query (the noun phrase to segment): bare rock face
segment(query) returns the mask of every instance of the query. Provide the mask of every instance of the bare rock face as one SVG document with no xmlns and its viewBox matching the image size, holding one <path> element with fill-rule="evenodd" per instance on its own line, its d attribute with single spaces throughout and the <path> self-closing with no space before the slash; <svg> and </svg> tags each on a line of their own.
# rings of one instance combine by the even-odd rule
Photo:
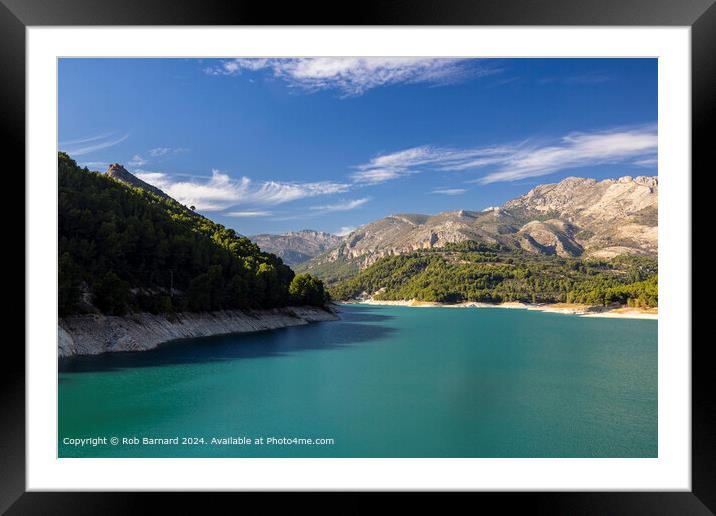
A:
<svg viewBox="0 0 716 516">
<path fill-rule="evenodd" d="M 542 254 L 557 255 L 564 257 L 581 255 L 583 251 L 583 247 L 573 238 L 574 232 L 574 226 L 558 219 L 551 219 L 545 222 L 537 221 L 531 221 L 524 225 L 517 234 L 521 247 L 530 251 Z"/>
<path fill-rule="evenodd" d="M 610 258 L 619 254 L 656 254 L 658 250 L 658 177 L 626 176 L 618 179 L 597 180 L 585 178 L 569 177 L 558 183 L 537 186 L 525 195 L 505 203 L 502 207 L 491 207 L 480 212 L 461 210 L 430 215 L 416 214 L 396 214 L 360 227 L 346 237 L 334 248 L 306 262 L 309 268 L 333 262 L 356 263 L 362 270 L 385 256 L 409 253 L 419 249 L 439 248 L 449 243 L 473 240 L 516 246 L 535 253 L 554 254 L 565 257 L 586 255 L 604 258 Z"/>
<path fill-rule="evenodd" d="M 105 174 L 115 180 L 144 190 L 165 198 L 170 200 L 170 197 L 161 190 L 145 182 L 129 172 L 119 163 L 113 163 L 108 168 Z"/>
<path fill-rule="evenodd" d="M 577 222 L 611 221 L 621 217 L 626 217 L 651 206 L 656 206 L 658 199 L 658 178 L 641 176 L 636 178 L 626 176 L 615 180 L 609 179 L 598 182 L 593 179 L 570 177 L 556 184 L 540 185 L 523 196 L 508 202 L 503 207 L 508 210 L 523 210 L 534 215 L 541 213 L 555 213 L 561 219 Z"/>
<path fill-rule="evenodd" d="M 642 176 L 636 177 L 626 176 L 615 180 L 610 179 L 597 182 L 592 179 L 568 178 L 556 184 L 538 186 L 525 195 L 505 204 L 504 209 L 517 211 L 527 218 L 539 218 L 549 214 L 560 220 L 571 224 L 573 229 L 570 235 L 586 254 L 602 257 L 611 257 L 620 254 L 656 254 L 658 250 L 658 178 Z"/>
</svg>

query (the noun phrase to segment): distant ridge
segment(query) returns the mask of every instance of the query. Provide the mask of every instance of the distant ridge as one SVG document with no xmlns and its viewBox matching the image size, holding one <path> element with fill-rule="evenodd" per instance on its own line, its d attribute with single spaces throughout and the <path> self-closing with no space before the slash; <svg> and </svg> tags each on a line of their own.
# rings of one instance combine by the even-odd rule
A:
<svg viewBox="0 0 716 516">
<path fill-rule="evenodd" d="M 305 262 L 310 259 L 336 246 L 343 239 L 333 234 L 314 230 L 307 229 L 279 234 L 260 234 L 248 237 L 262 249 L 277 255 L 283 259 L 286 264 L 293 265 Z"/>
</svg>

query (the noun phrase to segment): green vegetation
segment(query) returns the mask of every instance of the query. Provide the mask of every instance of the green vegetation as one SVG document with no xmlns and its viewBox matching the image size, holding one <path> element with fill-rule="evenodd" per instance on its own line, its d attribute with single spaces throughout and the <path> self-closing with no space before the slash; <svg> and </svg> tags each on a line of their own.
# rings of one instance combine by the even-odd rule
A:
<svg viewBox="0 0 716 516">
<path fill-rule="evenodd" d="M 327 284 L 331 284 L 346 280 L 356 275 L 359 271 L 358 267 L 355 262 L 347 261 L 340 256 L 338 259 L 317 264 L 310 261 L 295 265 L 294 268 L 296 272 L 308 272 L 324 280 Z"/>
<path fill-rule="evenodd" d="M 610 261 L 537 255 L 500 245 L 469 241 L 456 244 L 449 244 L 442 248 L 383 258 L 354 277 L 334 285 L 330 290 L 332 297 L 342 300 L 358 297 L 365 292 L 381 300 L 416 300 L 449 303 L 455 303 L 468 301 L 491 302 L 521 301 L 531 303 L 552 303 L 561 302 L 606 305 L 614 303 L 643 307 L 652 307 L 658 305 L 658 271 L 656 258 L 640 256 L 620 256 Z"/>
<path fill-rule="evenodd" d="M 188 209 L 177 202 L 81 168 L 66 153 L 59 153 L 59 297 L 59 311 L 62 316 L 96 308 L 103 313 L 121 315 L 135 310 L 158 313 L 246 308 L 264 308 L 284 306 L 290 303 L 323 305 L 327 301 L 322 282 L 308 275 L 294 276 L 294 272 L 275 255 L 263 252 L 247 238 Z"/>
<path fill-rule="evenodd" d="M 293 304 L 304 304 L 318 306 L 322 306 L 330 299 L 324 289 L 323 283 L 318 279 L 306 273 L 302 273 L 295 276 L 289 286 L 289 295 Z"/>
</svg>

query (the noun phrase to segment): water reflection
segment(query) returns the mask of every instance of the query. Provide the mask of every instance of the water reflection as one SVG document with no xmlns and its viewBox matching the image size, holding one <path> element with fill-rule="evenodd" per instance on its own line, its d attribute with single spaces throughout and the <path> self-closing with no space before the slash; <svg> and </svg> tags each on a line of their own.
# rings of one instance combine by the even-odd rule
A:
<svg viewBox="0 0 716 516">
<path fill-rule="evenodd" d="M 282 356 L 314 350 L 338 349 L 387 338 L 396 330 L 386 324 L 370 324 L 390 320 L 392 316 L 373 313 L 368 306 L 341 312 L 341 320 L 251 333 L 177 340 L 164 344 L 153 350 L 132 352 L 114 352 L 98 355 L 61 358 L 59 362 L 59 372 L 102 372 L 141 367 L 157 367 L 182 364 Z"/>
</svg>

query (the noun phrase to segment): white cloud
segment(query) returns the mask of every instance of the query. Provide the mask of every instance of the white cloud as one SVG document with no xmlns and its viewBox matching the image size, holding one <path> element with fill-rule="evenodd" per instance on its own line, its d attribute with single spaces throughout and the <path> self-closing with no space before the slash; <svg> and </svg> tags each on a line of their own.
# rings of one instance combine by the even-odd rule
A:
<svg viewBox="0 0 716 516">
<path fill-rule="evenodd" d="M 635 161 L 634 160 L 633 164 L 638 166 L 645 167 L 656 167 L 658 164 L 658 159 L 655 157 L 651 158 L 640 159 Z"/>
<path fill-rule="evenodd" d="M 425 145 L 378 156 L 373 158 L 367 163 L 355 167 L 358 171 L 351 175 L 352 180 L 357 183 L 377 184 L 421 171 L 430 166 L 440 168 L 456 170 L 468 163 L 487 164 L 494 162 L 496 155 L 510 151 L 499 148 L 453 149 Z"/>
<path fill-rule="evenodd" d="M 363 205 L 368 202 L 371 198 L 363 198 L 352 200 L 342 201 L 338 203 L 320 206 L 312 206 L 308 209 L 312 210 L 324 212 L 324 213 L 342 211 L 349 211 L 357 208 Z"/>
<path fill-rule="evenodd" d="M 346 192 L 350 185 L 329 181 L 305 183 L 288 183 L 269 181 L 256 184 L 248 177 L 233 179 L 223 171 L 213 170 L 211 178 L 186 180 L 181 180 L 162 172 L 137 171 L 135 175 L 141 179 L 159 188 L 172 197 L 185 205 L 195 205 L 197 210 L 210 211 L 217 211 L 229 208 L 238 204 L 265 205 L 276 205 L 304 198 Z"/>
<path fill-rule="evenodd" d="M 264 204 L 280 204 L 296 200 L 305 198 L 346 192 L 351 185 L 329 181 L 323 181 L 307 183 L 285 183 L 273 181 L 269 181 L 263 183 L 258 190 L 252 193 L 252 197 L 254 201 Z"/>
<path fill-rule="evenodd" d="M 357 166 L 358 172 L 353 173 L 351 177 L 355 183 L 376 184 L 399 178 L 418 171 L 418 167 L 443 159 L 444 151 L 430 146 L 420 146 L 399 151 L 393 153 L 380 155 L 371 159 L 368 163 Z"/>
<path fill-rule="evenodd" d="M 435 194 L 445 195 L 452 196 L 464 194 L 468 190 L 461 188 L 438 188 L 431 191 L 430 193 Z"/>
<path fill-rule="evenodd" d="M 633 128 L 619 128 L 598 132 L 569 134 L 551 143 L 538 144 L 527 142 L 487 147 L 478 147 L 458 149 L 429 146 L 421 146 L 377 156 L 366 163 L 355 167 L 358 171 L 351 176 L 355 183 L 377 184 L 427 170 L 450 171 L 486 171 L 486 176 L 470 181 L 484 184 L 542 176 L 566 169 L 605 164 L 655 164 L 658 141 L 655 124 Z"/>
<path fill-rule="evenodd" d="M 402 177 L 410 172 L 406 169 L 367 169 L 355 173 L 351 175 L 352 180 L 357 183 L 377 184 Z"/>
<path fill-rule="evenodd" d="M 211 75 L 234 75 L 247 71 L 268 70 L 274 77 L 284 80 L 291 86 L 310 91 L 333 89 L 339 90 L 345 96 L 360 95 L 376 87 L 402 83 L 425 83 L 438 84 L 453 83 L 467 77 L 482 76 L 498 72 L 497 68 L 467 67 L 468 59 L 438 58 L 385 57 L 319 57 L 315 58 L 270 59 L 236 59 L 224 61 L 218 66 L 208 68 L 204 71 Z"/>
<path fill-rule="evenodd" d="M 343 226 L 334 234 L 337 236 L 342 237 L 347 235 L 354 231 L 357 228 L 354 226 Z"/>
<path fill-rule="evenodd" d="M 158 187 L 159 184 L 169 184 L 168 175 L 162 172 L 153 172 L 141 170 L 134 171 L 135 176 L 141 179 L 146 182 Z"/>
<path fill-rule="evenodd" d="M 245 218 L 261 217 L 273 215 L 271 211 L 263 211 L 257 210 L 255 211 L 234 211 L 226 213 L 225 215 L 230 217 Z"/>
<path fill-rule="evenodd" d="M 130 161 L 127 162 L 128 165 L 134 167 L 140 167 L 148 163 L 147 162 L 147 161 L 137 154 L 135 154 Z"/>
<path fill-rule="evenodd" d="M 655 157 L 657 151 L 658 139 L 655 127 L 630 130 L 619 130 L 595 133 L 577 133 L 563 137 L 559 143 L 531 149 L 522 149 L 506 157 L 499 169 L 486 175 L 477 181 L 483 184 L 505 181 L 512 181 L 526 178 L 543 176 L 561 170 L 595 165 L 624 163 L 638 157 Z"/>
<path fill-rule="evenodd" d="M 118 137 L 113 133 L 108 134 L 81 139 L 63 142 L 60 143 L 60 150 L 66 152 L 70 157 L 74 157 L 83 155 L 114 146 L 126 140 L 129 136 L 129 133 Z"/>
<path fill-rule="evenodd" d="M 157 157 L 165 155 L 171 151 L 171 148 L 165 147 L 162 147 L 158 148 L 154 148 L 149 150 L 149 155 L 153 157 Z"/>
</svg>

